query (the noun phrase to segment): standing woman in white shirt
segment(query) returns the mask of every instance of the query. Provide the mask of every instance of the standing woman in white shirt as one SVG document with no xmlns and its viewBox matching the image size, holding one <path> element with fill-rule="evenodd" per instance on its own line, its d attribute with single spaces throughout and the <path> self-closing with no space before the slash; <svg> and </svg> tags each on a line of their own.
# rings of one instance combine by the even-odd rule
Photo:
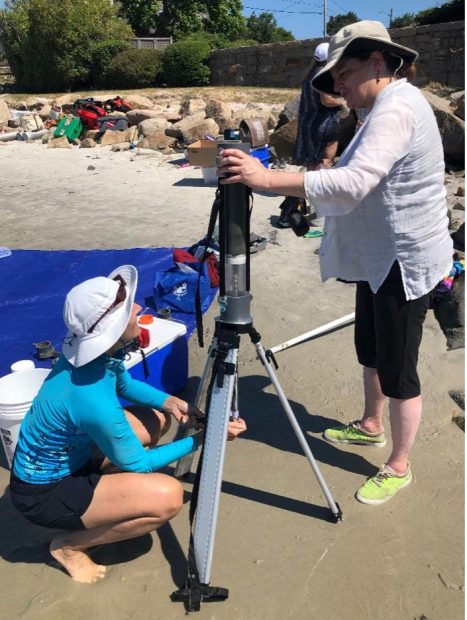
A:
<svg viewBox="0 0 467 620">
<path fill-rule="evenodd" d="M 315 206 L 318 216 L 325 216 L 325 229 L 320 251 L 321 280 L 334 277 L 357 282 L 355 338 L 357 357 L 363 368 L 365 405 L 362 418 L 348 425 L 326 430 L 323 437 L 329 442 L 383 447 L 386 443 L 383 426 L 384 401 L 389 398 L 392 452 L 381 470 L 358 489 L 356 496 L 359 501 L 371 505 L 384 503 L 412 481 L 409 457 L 421 419 L 422 403 L 417 365 L 423 323 L 433 291 L 452 266 L 454 249 L 449 235 L 444 180 L 444 157 L 441 140 L 433 112 L 421 93 L 407 81 L 418 53 L 393 42 L 381 22 L 361 21 L 342 28 L 330 41 L 328 62 L 313 79 L 312 85 L 321 92 L 343 96 L 349 108 L 365 108 L 370 110 L 365 122 L 340 158 L 335 168 L 302 173 L 267 171 L 256 159 L 236 150 L 224 150 L 218 175 L 230 174 L 222 183 L 244 183 L 255 189 L 308 198 Z"/>
</svg>

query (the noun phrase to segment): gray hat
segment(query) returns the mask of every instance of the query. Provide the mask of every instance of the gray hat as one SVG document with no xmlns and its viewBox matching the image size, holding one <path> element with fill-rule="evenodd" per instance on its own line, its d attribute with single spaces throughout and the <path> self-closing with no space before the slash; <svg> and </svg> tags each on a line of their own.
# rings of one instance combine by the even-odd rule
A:
<svg viewBox="0 0 467 620">
<path fill-rule="evenodd" d="M 386 51 L 402 59 L 404 63 L 412 64 L 418 57 L 418 52 L 404 46 L 392 42 L 389 33 L 381 22 L 364 20 L 346 26 L 337 32 L 330 40 L 327 64 L 312 78 L 312 86 L 323 93 L 335 94 L 332 77 L 330 72 L 343 57 L 350 56 L 354 51 L 375 50 Z"/>
</svg>

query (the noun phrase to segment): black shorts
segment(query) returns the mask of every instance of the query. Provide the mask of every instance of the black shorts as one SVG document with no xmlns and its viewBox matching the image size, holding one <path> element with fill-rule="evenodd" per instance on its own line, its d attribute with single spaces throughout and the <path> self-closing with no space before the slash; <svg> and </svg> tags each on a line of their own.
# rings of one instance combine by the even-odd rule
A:
<svg viewBox="0 0 467 620">
<path fill-rule="evenodd" d="M 377 369 L 383 394 L 389 397 L 400 399 L 408 399 L 420 395 L 420 383 L 417 371 L 418 354 L 422 336 L 422 327 L 432 296 L 431 292 L 418 299 L 406 301 L 399 265 L 396 261 L 377 293 L 372 292 L 367 282 L 357 282 L 355 322 L 355 345 L 359 362 L 364 366 Z"/>
<path fill-rule="evenodd" d="M 81 519 L 91 503 L 95 489 L 102 475 L 100 468 L 103 459 L 93 459 L 84 465 L 81 469 L 59 481 L 45 484 L 31 484 L 21 480 L 11 473 L 10 482 L 10 493 L 13 504 L 25 518 L 35 524 L 51 528 L 71 530 L 79 530 L 86 529 Z"/>
</svg>

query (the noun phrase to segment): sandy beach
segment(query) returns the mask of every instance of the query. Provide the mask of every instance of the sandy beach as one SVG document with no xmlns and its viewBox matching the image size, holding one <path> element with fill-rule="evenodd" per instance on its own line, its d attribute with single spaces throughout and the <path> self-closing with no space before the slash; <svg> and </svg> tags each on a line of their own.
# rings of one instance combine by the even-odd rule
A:
<svg viewBox="0 0 467 620">
<path fill-rule="evenodd" d="M 292 431 L 268 377 L 247 337 L 242 340 L 239 369 L 240 410 L 249 430 L 227 448 L 223 487 L 212 570 L 212 584 L 231 589 L 228 601 L 203 605 L 198 618 L 213 620 L 442 620 L 461 620 L 464 616 L 464 434 L 451 418 L 460 411 L 447 392 L 464 386 L 464 350 L 446 351 L 445 338 L 430 311 L 419 358 L 424 398 L 424 416 L 412 456 L 414 483 L 386 505 L 371 507 L 355 501 L 356 488 L 379 468 L 390 453 L 390 441 L 384 449 L 358 447 L 339 448 L 325 443 L 320 434 L 326 427 L 362 416 L 361 370 L 354 355 L 352 326 L 278 354 L 278 375 L 320 469 L 345 518 L 340 524 L 330 523 L 328 505 Z M 77 249 L 187 246 L 205 235 L 215 188 L 204 185 L 200 168 L 178 167 L 184 155 L 162 156 L 153 151 L 111 152 L 109 146 L 92 149 L 49 149 L 39 141 L 29 144 L 16 142 L 0 147 L 0 245 L 16 249 Z M 13 509 L 8 494 L 9 471 L 0 467 L 0 617 L 9 620 L 127 620 L 180 619 L 186 616 L 182 604 L 170 602 L 169 594 L 184 583 L 188 534 L 188 502 L 192 485 L 184 482 L 187 502 L 179 515 L 155 534 L 93 551 L 93 559 L 108 566 L 107 578 L 93 586 L 76 583 L 50 562 L 46 546 L 52 532 L 30 524 Z M 255 194 L 251 230 L 271 240 L 264 251 L 251 256 L 252 315 L 267 349 L 353 311 L 354 286 L 331 281 L 321 284 L 317 253 L 321 239 L 298 239 L 291 230 L 279 230 L 273 226 L 281 198 Z M 189 345 L 189 383 L 182 396 L 193 399 L 207 355 L 193 336 Z M 215 302 L 204 318 L 206 342 L 210 341 L 218 309 Z"/>
</svg>

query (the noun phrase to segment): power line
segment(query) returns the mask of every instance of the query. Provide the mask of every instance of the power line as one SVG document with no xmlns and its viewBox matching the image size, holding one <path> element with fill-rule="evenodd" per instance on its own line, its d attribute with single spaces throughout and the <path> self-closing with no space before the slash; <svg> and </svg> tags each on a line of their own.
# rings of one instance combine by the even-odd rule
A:
<svg viewBox="0 0 467 620">
<path fill-rule="evenodd" d="M 244 4 L 243 8 L 255 11 L 259 11 L 273 13 L 299 14 L 305 15 L 314 14 L 318 15 L 322 15 L 322 12 L 312 11 L 292 11 L 273 9 L 266 9 L 259 7 L 253 7 L 245 6 Z"/>
</svg>

